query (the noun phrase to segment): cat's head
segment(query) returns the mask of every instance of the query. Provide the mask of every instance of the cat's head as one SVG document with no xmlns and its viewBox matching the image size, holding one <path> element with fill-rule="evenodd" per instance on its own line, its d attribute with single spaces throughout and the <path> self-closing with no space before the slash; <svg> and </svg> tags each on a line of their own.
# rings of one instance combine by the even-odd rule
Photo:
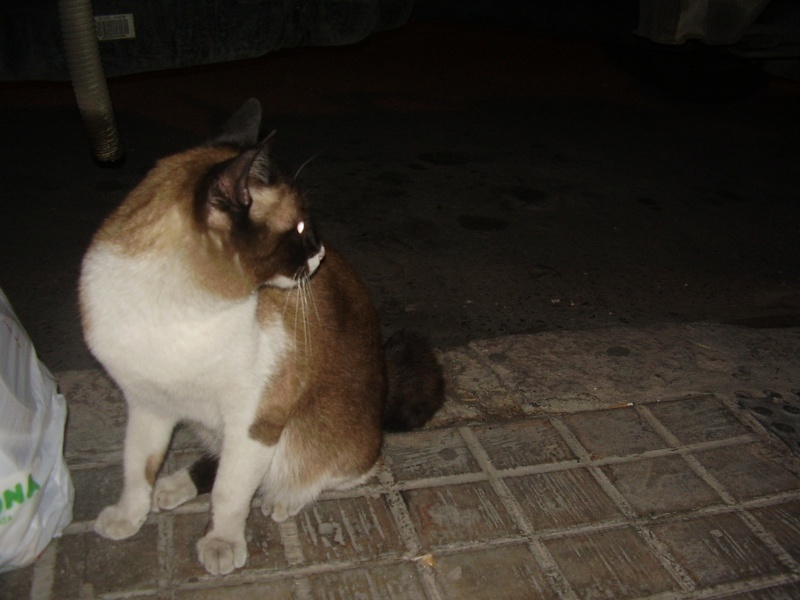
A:
<svg viewBox="0 0 800 600">
<path fill-rule="evenodd" d="M 229 120 L 220 134 L 208 142 L 208 146 L 230 148 L 236 152 L 233 156 L 213 166 L 197 185 L 194 201 L 194 218 L 201 235 L 207 238 L 214 249 L 227 257 L 257 284 L 291 289 L 314 273 L 324 257 L 325 249 L 311 225 L 305 200 L 290 177 L 286 175 L 274 158 L 272 150 L 274 133 L 260 140 L 261 106 L 257 100 L 251 99 Z"/>
</svg>

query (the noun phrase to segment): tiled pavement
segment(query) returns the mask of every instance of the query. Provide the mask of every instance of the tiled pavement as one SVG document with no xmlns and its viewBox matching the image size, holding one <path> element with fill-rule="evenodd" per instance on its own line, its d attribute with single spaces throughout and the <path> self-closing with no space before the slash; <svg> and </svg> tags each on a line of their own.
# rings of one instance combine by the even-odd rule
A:
<svg viewBox="0 0 800 600">
<path fill-rule="evenodd" d="M 171 513 L 153 514 L 139 533 L 127 541 L 109 542 L 92 533 L 92 517 L 119 492 L 118 452 L 110 452 L 98 461 L 68 450 L 77 492 L 74 523 L 33 567 L 0 576 L 2 598 L 127 598 L 224 599 L 275 598 L 351 599 L 640 598 L 712 598 L 771 599 L 800 597 L 800 481 L 796 464 L 731 397 L 706 393 L 671 401 L 649 402 L 567 414 L 545 414 L 520 420 L 446 427 L 390 436 L 386 441 L 385 464 L 376 478 L 361 488 L 328 496 L 281 525 L 253 510 L 248 528 L 249 558 L 245 568 L 225 577 L 208 577 L 195 558 L 194 543 L 206 527 L 207 498 L 199 499 Z M 193 451 L 180 441 L 168 467 L 183 463 Z"/>
</svg>

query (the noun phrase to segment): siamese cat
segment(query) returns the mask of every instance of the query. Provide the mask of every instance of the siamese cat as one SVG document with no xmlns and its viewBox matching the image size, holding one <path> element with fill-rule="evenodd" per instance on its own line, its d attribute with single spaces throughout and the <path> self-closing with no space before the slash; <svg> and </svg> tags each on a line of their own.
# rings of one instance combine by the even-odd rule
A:
<svg viewBox="0 0 800 600">
<path fill-rule="evenodd" d="M 230 119 L 221 134 L 199 147 L 162 159 L 97 231 L 83 260 L 79 288 L 83 328 L 88 347 L 125 394 L 128 415 L 123 457 L 124 485 L 118 502 L 103 509 L 94 523 L 98 534 L 116 540 L 135 535 L 151 511 L 170 510 L 202 493 L 211 491 L 211 515 L 206 534 L 196 543 L 199 560 L 210 574 L 224 574 L 243 566 L 247 557 L 245 526 L 254 494 L 261 493 L 263 513 L 280 522 L 295 514 L 326 490 L 356 486 L 371 477 L 381 452 L 382 430 L 404 430 L 423 425 L 443 402 L 443 375 L 430 346 L 419 336 L 401 332 L 382 345 L 376 313 L 363 284 L 341 256 L 318 236 L 303 194 L 273 159 L 273 135 L 260 139 L 261 105 L 252 98 Z M 175 426 L 190 422 L 209 453 L 189 468 L 157 478 Z"/>
</svg>

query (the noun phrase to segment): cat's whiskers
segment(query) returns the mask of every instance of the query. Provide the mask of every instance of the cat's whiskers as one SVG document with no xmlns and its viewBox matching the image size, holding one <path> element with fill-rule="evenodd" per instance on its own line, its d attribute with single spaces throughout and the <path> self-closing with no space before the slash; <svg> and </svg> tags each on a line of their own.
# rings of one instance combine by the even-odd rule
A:
<svg viewBox="0 0 800 600">
<path fill-rule="evenodd" d="M 301 277 L 299 284 L 299 289 L 301 296 L 301 301 L 303 333 L 304 345 L 307 355 L 310 350 L 309 335 L 310 335 L 309 331 L 307 313 L 307 302 L 305 278 Z"/>
<path fill-rule="evenodd" d="M 315 314 L 317 318 L 318 323 L 321 323 L 321 319 L 316 303 L 314 295 L 313 290 L 310 284 L 310 279 L 306 277 L 306 286 L 309 298 Z"/>
<path fill-rule="evenodd" d="M 295 295 L 294 318 L 294 338 L 295 344 L 297 347 L 298 339 L 298 323 L 300 299 L 300 290 L 297 284 L 297 278 L 299 273 L 299 269 L 294 275 L 292 279 L 295 283 L 292 289 Z"/>
<path fill-rule="evenodd" d="M 320 153 L 316 153 L 318 154 L 313 155 L 309 158 L 303 163 L 301 165 L 297 170 L 294 175 L 293 180 L 297 180 L 298 177 L 302 170 L 312 161 L 320 156 Z"/>
<path fill-rule="evenodd" d="M 294 318 L 294 337 L 295 347 L 299 349 L 300 343 L 300 338 L 298 326 L 303 326 L 302 338 L 303 352 L 306 358 L 310 358 L 311 352 L 311 335 L 308 317 L 308 299 L 307 295 L 309 289 L 308 278 L 304 273 L 304 266 L 297 270 L 292 278 L 294 284 L 289 294 L 287 294 L 287 304 L 288 302 L 288 296 L 293 293 L 295 294 Z"/>
<path fill-rule="evenodd" d="M 304 339 L 307 357 L 311 358 L 312 352 L 311 335 L 308 306 L 309 308 L 310 281 L 307 275 L 303 275 L 300 280 L 300 289 L 302 293 L 302 315 L 304 331 Z"/>
<path fill-rule="evenodd" d="M 286 293 L 285 297 L 284 308 L 283 306 L 282 316 L 285 318 L 287 306 L 288 308 L 289 299 L 291 296 L 291 290 L 290 290 Z"/>
</svg>

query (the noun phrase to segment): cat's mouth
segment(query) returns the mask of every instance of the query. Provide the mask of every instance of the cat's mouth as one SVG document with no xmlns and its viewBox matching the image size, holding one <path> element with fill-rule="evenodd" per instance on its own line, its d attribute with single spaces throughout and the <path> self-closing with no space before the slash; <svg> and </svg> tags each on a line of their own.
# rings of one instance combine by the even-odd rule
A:
<svg viewBox="0 0 800 600">
<path fill-rule="evenodd" d="M 325 256 L 325 249 L 323 245 L 320 245 L 319 249 L 314 255 L 307 259 L 305 264 L 299 268 L 293 277 L 289 277 L 284 275 L 277 275 L 266 282 L 269 285 L 285 289 L 292 289 L 299 286 L 305 281 L 311 278 L 317 270 Z"/>
</svg>

